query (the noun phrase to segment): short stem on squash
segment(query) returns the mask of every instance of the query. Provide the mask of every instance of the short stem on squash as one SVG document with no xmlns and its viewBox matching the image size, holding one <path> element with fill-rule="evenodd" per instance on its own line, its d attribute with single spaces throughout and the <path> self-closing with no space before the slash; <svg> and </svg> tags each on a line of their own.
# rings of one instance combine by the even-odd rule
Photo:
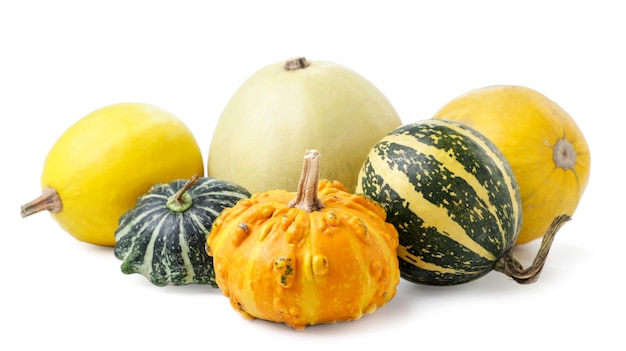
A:
<svg viewBox="0 0 626 351">
<path fill-rule="evenodd" d="M 292 71 L 300 69 L 303 69 L 309 66 L 310 64 L 306 59 L 305 57 L 298 57 L 287 60 L 284 66 L 285 70 Z"/>
<path fill-rule="evenodd" d="M 494 270 L 501 272 L 510 277 L 517 282 L 521 284 L 527 284 L 534 283 L 538 278 L 543 268 L 555 236 L 561 226 L 571 219 L 570 215 L 563 214 L 555 218 L 547 230 L 543 237 L 539 250 L 532 263 L 528 268 L 524 268 L 522 264 L 517 260 L 510 249 L 495 263 Z"/>
<path fill-rule="evenodd" d="M 553 147 L 553 159 L 557 167 L 567 170 L 568 169 L 574 169 L 576 164 L 577 154 L 573 144 L 568 140 L 564 138 L 559 139 Z"/>
<path fill-rule="evenodd" d="M 56 189 L 49 187 L 45 187 L 43 190 L 41 195 L 36 199 L 22 206 L 21 207 L 21 216 L 24 217 L 46 210 L 47 210 L 53 213 L 59 212 L 62 210 L 63 206 L 61 199 Z"/>
<path fill-rule="evenodd" d="M 295 198 L 289 202 L 289 207 L 302 209 L 310 213 L 324 208 L 324 206 L 318 196 L 318 189 L 321 167 L 321 156 L 317 150 L 307 150 L 304 158 L 302 171 Z"/>
<path fill-rule="evenodd" d="M 191 178 L 172 196 L 167 200 L 166 207 L 171 210 L 177 212 L 183 212 L 187 210 L 192 205 L 193 201 L 192 197 L 186 192 L 190 189 L 198 182 L 198 175 L 196 174 Z"/>
</svg>

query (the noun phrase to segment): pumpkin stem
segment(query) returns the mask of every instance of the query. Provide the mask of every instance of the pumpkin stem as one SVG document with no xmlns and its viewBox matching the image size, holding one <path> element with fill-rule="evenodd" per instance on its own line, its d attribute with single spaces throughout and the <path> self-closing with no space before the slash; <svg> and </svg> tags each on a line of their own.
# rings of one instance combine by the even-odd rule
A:
<svg viewBox="0 0 626 351">
<path fill-rule="evenodd" d="M 510 248 L 496 263 L 493 270 L 501 272 L 510 277 L 517 282 L 521 284 L 527 284 L 534 283 L 538 279 L 547 258 L 550 249 L 556 234 L 563 224 L 571 219 L 570 215 L 565 214 L 555 217 L 555 218 L 544 235 L 539 249 L 537 254 L 531 265 L 525 269 L 521 263 L 515 258 Z"/>
<path fill-rule="evenodd" d="M 321 156 L 317 150 L 307 150 L 304 158 L 302 172 L 299 181 L 296 196 L 289 204 L 289 207 L 302 209 L 307 211 L 308 213 L 322 209 L 324 206 L 318 196 L 318 186 L 320 177 L 321 163 Z"/>
<path fill-rule="evenodd" d="M 300 69 L 303 69 L 309 66 L 310 64 L 306 59 L 305 57 L 298 57 L 290 59 L 285 63 L 284 67 L 286 69 L 284 70 L 292 71 Z"/>
<path fill-rule="evenodd" d="M 183 212 L 190 208 L 193 202 L 192 196 L 186 192 L 190 189 L 198 182 L 198 175 L 196 174 L 191 178 L 172 196 L 168 200 L 166 204 L 167 208 L 175 212 Z"/>
<path fill-rule="evenodd" d="M 53 213 L 59 212 L 62 210 L 63 206 L 61 199 L 56 189 L 49 187 L 45 187 L 42 192 L 40 196 L 34 200 L 22 206 L 21 207 L 21 215 L 23 218 L 28 216 L 42 211 L 47 210 Z"/>
</svg>

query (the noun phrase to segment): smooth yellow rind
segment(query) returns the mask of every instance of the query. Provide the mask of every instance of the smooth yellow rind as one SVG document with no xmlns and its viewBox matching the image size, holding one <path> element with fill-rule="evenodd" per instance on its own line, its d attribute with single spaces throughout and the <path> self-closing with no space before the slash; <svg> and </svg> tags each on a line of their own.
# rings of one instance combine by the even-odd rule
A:
<svg viewBox="0 0 626 351">
<path fill-rule="evenodd" d="M 147 192 L 153 184 L 170 182 L 175 179 L 186 179 L 196 174 L 204 176 L 204 167 L 201 151 L 192 133 L 181 120 L 170 113 L 151 105 L 136 103 L 120 103 L 99 109 L 84 117 L 66 130 L 53 146 L 46 157 L 41 177 L 41 186 L 56 189 L 63 204 L 63 210 L 51 214 L 63 229 L 79 240 L 103 246 L 115 246 L 114 233 L 120 217 L 135 205 L 137 198 Z"/>
<path fill-rule="evenodd" d="M 516 243 L 523 244 L 543 236 L 553 219 L 560 214 L 573 215 L 588 183 L 590 171 L 590 154 L 589 147 L 582 132 L 571 116 L 556 103 L 538 92 L 522 86 L 496 85 L 473 90 L 450 101 L 435 114 L 435 118 L 457 121 L 469 126 L 482 133 L 495 144 L 509 161 L 520 188 L 523 217 L 521 230 Z M 575 167 L 566 169 L 558 166 L 554 159 L 553 147 L 562 138 L 571 143 L 576 153 Z"/>
</svg>

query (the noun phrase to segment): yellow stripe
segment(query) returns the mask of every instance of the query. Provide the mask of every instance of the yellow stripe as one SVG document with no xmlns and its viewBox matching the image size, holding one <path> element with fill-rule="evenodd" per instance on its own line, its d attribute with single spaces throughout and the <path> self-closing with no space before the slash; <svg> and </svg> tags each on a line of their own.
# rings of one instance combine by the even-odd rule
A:
<svg viewBox="0 0 626 351">
<path fill-rule="evenodd" d="M 419 267 L 420 269 L 427 270 L 433 272 L 438 272 L 442 274 L 461 274 L 465 275 L 478 274 L 483 272 L 481 271 L 470 272 L 463 270 L 457 270 L 455 269 L 442 267 L 435 264 L 423 261 L 420 257 L 414 255 L 407 251 L 406 247 L 400 245 L 397 249 L 397 253 L 398 257 L 408 262 L 415 262 L 415 266 Z"/>
<path fill-rule="evenodd" d="M 505 171 L 506 167 L 503 163 L 504 156 L 496 154 L 487 144 L 484 140 L 477 138 L 467 129 L 462 128 L 459 124 L 447 123 L 443 120 L 436 120 L 429 121 L 434 124 L 448 127 L 461 135 L 468 136 L 483 148 L 488 155 L 497 165 L 500 170 L 502 170 L 506 187 L 510 195 L 510 202 L 513 206 L 513 214 L 514 228 L 518 228 L 518 224 L 521 220 L 521 210 L 519 202 L 517 200 L 516 195 L 518 191 L 514 185 L 515 180 L 512 177 L 512 175 Z M 501 227 L 501 220 L 499 216 L 496 216 L 499 220 L 500 233 L 502 234 L 502 242 L 506 244 L 505 234 Z"/>
<path fill-rule="evenodd" d="M 465 229 L 450 217 L 448 211 L 444 208 L 432 203 L 425 199 L 422 193 L 415 191 L 408 177 L 404 172 L 390 169 L 385 162 L 379 156 L 372 153 L 369 157 L 373 167 L 377 170 L 379 174 L 385 174 L 385 179 L 393 189 L 404 195 L 404 199 L 409 205 L 409 209 L 414 213 L 418 214 L 424 221 L 424 226 L 438 228 L 447 228 L 447 231 L 439 231 L 453 240 L 466 247 L 477 254 L 489 260 L 495 260 L 496 257 L 475 241 L 466 233 Z M 418 142 L 413 137 L 404 137 L 394 136 L 393 141 L 403 140 L 403 144 L 421 151 L 426 148 L 433 152 L 441 153 L 439 149 L 431 148 Z M 447 163 L 455 165 L 456 161 Z M 435 156 L 440 160 L 439 156 Z"/>
</svg>

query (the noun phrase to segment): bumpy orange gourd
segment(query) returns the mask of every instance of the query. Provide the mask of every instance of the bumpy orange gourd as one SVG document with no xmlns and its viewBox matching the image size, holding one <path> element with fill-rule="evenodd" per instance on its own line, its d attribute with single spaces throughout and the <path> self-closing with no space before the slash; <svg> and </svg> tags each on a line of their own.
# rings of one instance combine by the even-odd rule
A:
<svg viewBox="0 0 626 351">
<path fill-rule="evenodd" d="M 320 156 L 316 150 L 309 150 L 305 156 L 301 179 L 296 193 L 283 190 L 274 190 L 258 193 L 223 211 L 216 220 L 207 241 L 209 254 L 213 256 L 217 284 L 234 308 L 250 319 L 256 318 L 283 323 L 300 330 L 309 325 L 356 320 L 384 305 L 395 296 L 400 275 L 396 251 L 398 244 L 398 234 L 395 228 L 385 221 L 386 213 L 379 204 L 363 196 L 349 193 L 341 183 L 319 179 Z"/>
</svg>

